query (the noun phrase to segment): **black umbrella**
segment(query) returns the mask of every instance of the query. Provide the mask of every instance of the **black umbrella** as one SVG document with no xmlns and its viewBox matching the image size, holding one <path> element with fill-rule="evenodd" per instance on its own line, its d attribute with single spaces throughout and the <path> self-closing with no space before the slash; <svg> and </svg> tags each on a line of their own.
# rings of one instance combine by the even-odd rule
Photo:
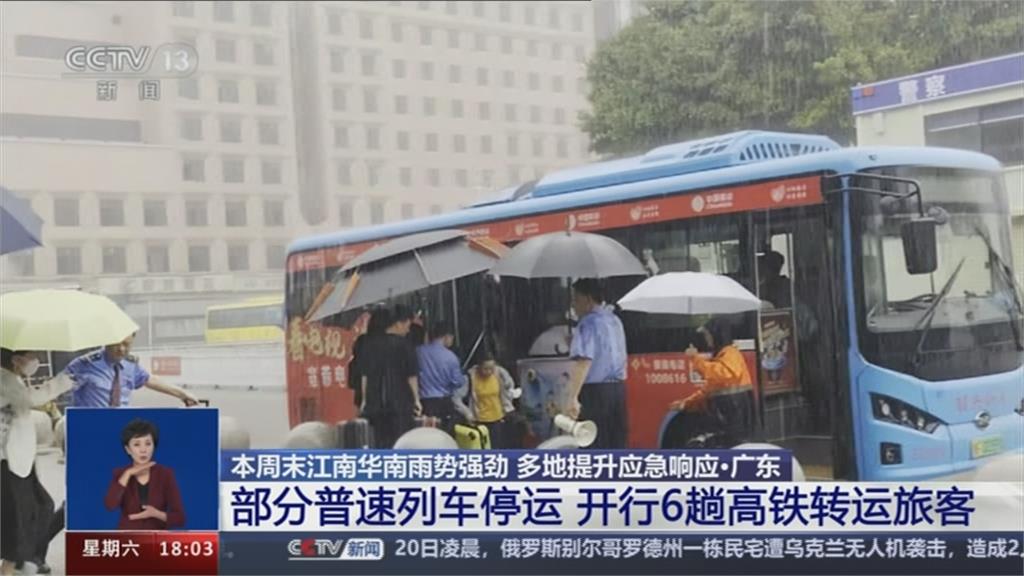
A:
<svg viewBox="0 0 1024 576">
<path fill-rule="evenodd" d="M 504 246 L 488 238 L 471 238 L 465 231 L 445 230 L 413 235 L 396 239 L 374 247 L 347 264 L 324 289 L 317 298 L 307 315 L 307 320 L 316 321 L 338 313 L 361 308 L 367 305 L 488 270 L 507 250 Z"/>
<path fill-rule="evenodd" d="M 597 234 L 576 232 L 556 232 L 530 238 L 516 246 L 491 269 L 490 274 L 531 279 L 540 278 L 601 278 L 619 276 L 643 276 L 648 274 L 641 262 L 624 246 L 612 238 Z"/>
</svg>

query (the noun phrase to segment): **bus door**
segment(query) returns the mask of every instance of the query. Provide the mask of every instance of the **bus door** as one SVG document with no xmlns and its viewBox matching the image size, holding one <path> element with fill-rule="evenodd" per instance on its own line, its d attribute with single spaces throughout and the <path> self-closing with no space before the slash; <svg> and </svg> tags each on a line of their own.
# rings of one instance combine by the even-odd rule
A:
<svg viewBox="0 0 1024 576">
<path fill-rule="evenodd" d="M 754 214 L 754 236 L 758 295 L 765 303 L 757 318 L 759 399 L 764 441 L 791 449 L 809 477 L 833 478 L 832 404 L 838 379 L 834 359 L 836 355 L 832 299 L 833 284 L 829 263 L 831 238 L 826 225 L 825 206 L 810 206 L 758 212 Z"/>
</svg>

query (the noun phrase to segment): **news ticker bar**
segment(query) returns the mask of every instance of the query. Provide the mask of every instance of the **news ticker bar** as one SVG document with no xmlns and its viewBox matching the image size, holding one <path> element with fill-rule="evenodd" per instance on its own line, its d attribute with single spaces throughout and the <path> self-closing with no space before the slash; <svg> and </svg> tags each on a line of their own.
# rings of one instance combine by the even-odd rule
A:
<svg viewBox="0 0 1024 576">
<path fill-rule="evenodd" d="M 220 552 L 218 532 L 89 532 L 67 531 L 65 537 L 66 572 L 70 575 L 194 575 L 217 574 Z"/>
<path fill-rule="evenodd" d="M 1017 575 L 1024 573 L 1022 533 L 926 534 L 905 535 L 891 534 L 747 534 L 697 535 L 621 533 L 585 536 L 578 534 L 505 534 L 472 532 L 447 534 L 423 533 L 362 533 L 357 536 L 301 533 L 222 533 L 220 575 L 309 574 L 419 575 L 426 574 L 472 575 L 553 574 L 587 574 L 596 576 L 616 574 L 772 574 L 787 575 L 832 573 L 876 575 L 882 573 Z"/>
<path fill-rule="evenodd" d="M 727 481 L 768 482 L 792 480 L 792 454 L 784 450 L 693 450 L 635 451 L 631 450 L 581 451 L 535 451 L 513 450 L 462 451 L 412 450 L 231 450 L 222 452 L 220 480 L 230 482 L 252 481 L 271 482 L 333 481 L 360 482 L 412 482 L 450 480 L 475 481 L 620 481 Z"/>
</svg>

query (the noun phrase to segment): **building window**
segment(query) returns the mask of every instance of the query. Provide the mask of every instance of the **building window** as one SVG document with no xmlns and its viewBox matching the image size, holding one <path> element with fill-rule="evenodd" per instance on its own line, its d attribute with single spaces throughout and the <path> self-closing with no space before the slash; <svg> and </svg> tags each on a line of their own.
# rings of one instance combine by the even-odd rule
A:
<svg viewBox="0 0 1024 576">
<path fill-rule="evenodd" d="M 277 104 L 277 87 L 274 82 L 260 81 L 256 83 L 256 101 L 257 105 L 266 106 L 272 106 Z"/>
<path fill-rule="evenodd" d="M 336 179 L 338 184 L 343 185 L 351 185 L 352 180 L 351 169 L 351 161 L 342 161 L 337 164 L 336 173 Z"/>
<path fill-rule="evenodd" d="M 411 168 L 407 167 L 401 167 L 400 170 L 400 185 L 408 187 L 412 185 L 412 172 Z"/>
<path fill-rule="evenodd" d="M 485 5 L 481 2 L 473 2 L 473 15 L 478 18 L 482 18 L 485 17 Z"/>
<path fill-rule="evenodd" d="M 574 48 L 574 56 L 577 62 L 584 62 L 586 58 L 585 49 L 584 45 L 576 45 Z"/>
<path fill-rule="evenodd" d="M 394 106 L 396 114 L 406 114 L 408 111 L 408 100 L 407 96 L 403 95 L 395 95 Z"/>
<path fill-rule="evenodd" d="M 403 203 L 401 207 L 401 216 L 403 220 L 409 220 L 414 218 L 414 205 L 411 203 Z"/>
<path fill-rule="evenodd" d="M 384 223 L 386 202 L 384 200 L 376 199 L 372 199 L 370 205 L 370 216 L 371 224 L 376 225 Z"/>
<path fill-rule="evenodd" d="M 359 26 L 360 30 L 360 37 L 365 40 L 372 40 L 374 35 L 374 23 L 373 19 L 367 16 L 363 16 L 359 18 L 360 24 Z"/>
<path fill-rule="evenodd" d="M 369 187 L 375 187 L 380 185 L 382 176 L 383 166 L 380 162 L 369 162 L 367 165 L 367 179 Z"/>
<path fill-rule="evenodd" d="M 349 198 L 343 198 L 339 200 L 339 209 L 338 213 L 339 217 L 339 225 L 343 227 L 352 227 L 354 224 L 354 200 Z"/>
<path fill-rule="evenodd" d="M 493 186 L 494 178 L 494 171 L 489 169 L 481 171 L 481 185 L 486 188 L 489 188 Z"/>
<path fill-rule="evenodd" d="M 507 135 L 506 152 L 509 155 L 518 155 L 518 137 L 513 134 Z"/>
<path fill-rule="evenodd" d="M 344 125 L 334 125 L 334 146 L 337 148 L 348 148 L 350 144 L 349 133 L 348 127 Z"/>
<path fill-rule="evenodd" d="M 211 268 L 210 247 L 205 245 L 199 246 L 194 245 L 189 247 L 188 252 L 188 264 L 190 272 L 209 272 Z"/>
<path fill-rule="evenodd" d="M 201 158 L 184 158 L 183 163 L 182 175 L 184 181 L 199 182 L 205 181 L 205 160 Z"/>
<path fill-rule="evenodd" d="M 446 13 L 450 15 L 458 15 L 458 9 L 460 2 L 453 1 L 449 1 L 445 3 Z"/>
<path fill-rule="evenodd" d="M 246 201 L 244 200 L 225 200 L 225 224 L 229 227 L 244 227 L 247 223 L 247 210 Z"/>
<path fill-rule="evenodd" d="M 503 53 L 508 54 L 513 54 L 513 38 L 506 36 L 502 38 L 502 49 Z"/>
<path fill-rule="evenodd" d="M 396 145 L 399 150 L 406 151 L 410 149 L 410 142 L 409 133 L 405 131 L 400 131 L 396 133 Z"/>
<path fill-rule="evenodd" d="M 490 103 L 486 102 L 480 102 L 478 105 L 478 115 L 481 120 L 491 120 L 491 108 Z"/>
<path fill-rule="evenodd" d="M 146 247 L 146 268 L 148 273 L 169 273 L 170 267 L 169 248 L 165 245 L 152 245 Z"/>
<path fill-rule="evenodd" d="M 564 78 L 560 76 L 553 76 L 552 79 L 552 90 L 556 93 L 560 93 L 564 92 Z"/>
<path fill-rule="evenodd" d="M 394 60 L 392 63 L 392 70 L 394 78 L 406 78 L 406 62 L 402 60 Z"/>
<path fill-rule="evenodd" d="M 275 57 L 273 44 L 268 42 L 257 42 L 253 44 L 254 64 L 261 66 L 272 66 L 275 62 Z"/>
<path fill-rule="evenodd" d="M 421 79 L 425 81 L 433 81 L 435 77 L 435 68 L 433 62 L 422 62 L 420 68 L 421 75 Z"/>
<path fill-rule="evenodd" d="M 489 82 L 489 73 L 488 69 L 484 68 L 478 68 L 476 73 L 477 81 L 478 86 L 487 86 Z"/>
<path fill-rule="evenodd" d="M 186 225 L 190 227 L 204 227 L 208 226 L 208 213 L 207 202 L 202 200 L 186 200 Z"/>
<path fill-rule="evenodd" d="M 240 158 L 225 158 L 222 163 L 223 181 L 226 183 L 244 183 L 245 179 L 245 169 L 244 160 Z"/>
<path fill-rule="evenodd" d="M 376 64 L 377 58 L 375 53 L 363 53 L 361 57 L 361 64 L 362 74 L 366 76 L 374 76 L 376 73 Z"/>
<path fill-rule="evenodd" d="M 1015 166 L 1024 164 L 1024 141 L 1021 136 L 1024 131 L 1024 99 L 1018 99 L 980 107 L 971 108 L 925 116 L 926 145 L 963 149 L 981 152 L 993 156 L 1006 166 Z"/>
<path fill-rule="evenodd" d="M 438 187 L 441 185 L 440 170 L 436 168 L 432 168 L 428 170 L 428 181 L 430 186 L 434 187 Z"/>
<path fill-rule="evenodd" d="M 461 67 L 457 65 L 450 65 L 449 70 L 448 78 L 450 83 L 461 83 L 462 80 Z"/>
<path fill-rule="evenodd" d="M 258 126 L 258 128 L 260 143 L 264 145 L 275 145 L 279 144 L 279 127 L 277 121 L 267 120 L 260 120 Z"/>
<path fill-rule="evenodd" d="M 436 99 L 432 97 L 425 97 L 423 103 L 423 110 L 425 116 L 432 116 L 436 115 Z"/>
<path fill-rule="evenodd" d="M 119 227 L 125 225 L 124 201 L 121 199 L 107 198 L 100 200 L 100 225 L 104 227 Z"/>
<path fill-rule="evenodd" d="M 342 14 L 333 11 L 328 14 L 328 33 L 331 35 L 340 36 L 343 32 Z"/>
<path fill-rule="evenodd" d="M 465 135 L 458 134 L 453 137 L 453 146 L 454 152 L 459 153 L 466 153 L 466 140 Z"/>
<path fill-rule="evenodd" d="M 396 22 L 391 24 L 391 31 L 392 41 L 396 43 L 402 43 L 404 39 L 403 28 L 403 23 Z"/>
<path fill-rule="evenodd" d="M 456 99 L 452 101 L 452 118 L 464 118 L 464 104 L 462 100 Z"/>
<path fill-rule="evenodd" d="M 263 184 L 273 185 L 274 184 L 282 184 L 282 166 L 280 161 L 272 160 L 263 160 L 261 163 L 261 177 Z"/>
<path fill-rule="evenodd" d="M 233 244 L 228 246 L 228 268 L 232 271 L 244 271 L 249 270 L 249 247 L 245 244 Z"/>
<path fill-rule="evenodd" d="M 480 149 L 481 153 L 486 154 L 492 154 L 492 135 L 483 135 L 480 139 Z"/>
<path fill-rule="evenodd" d="M 231 80 L 220 80 L 218 83 L 218 101 L 221 103 L 239 103 L 239 89 L 237 81 Z"/>
<path fill-rule="evenodd" d="M 535 73 L 530 73 L 528 76 L 529 89 L 534 91 L 539 90 L 540 86 L 540 81 L 539 74 Z"/>
<path fill-rule="evenodd" d="M 342 74 L 345 70 L 345 51 L 340 49 L 331 49 L 329 58 L 330 62 L 330 71 L 335 74 Z"/>
<path fill-rule="evenodd" d="M 430 209 L 431 215 L 440 215 L 443 211 L 443 207 L 439 204 L 432 204 Z"/>
<path fill-rule="evenodd" d="M 553 5 L 549 5 L 549 26 L 556 29 L 560 27 L 561 23 L 561 11 L 559 7 Z"/>
<path fill-rule="evenodd" d="M 81 248 L 77 246 L 66 246 L 56 248 L 57 264 L 57 275 L 80 275 L 82 272 L 81 259 Z"/>
<path fill-rule="evenodd" d="M 475 47 L 476 51 L 483 52 L 487 51 L 487 35 L 478 32 L 475 36 Z M 479 3 L 475 3 L 474 6 L 479 6 Z"/>
<path fill-rule="evenodd" d="M 510 184 L 519 184 L 521 181 L 521 167 L 514 165 L 508 166 L 508 179 Z"/>
<path fill-rule="evenodd" d="M 460 49 L 460 31 L 452 29 L 448 31 L 448 47 L 451 49 Z"/>
<path fill-rule="evenodd" d="M 505 70 L 503 73 L 503 83 L 505 88 L 514 88 L 515 84 L 515 72 L 511 70 Z"/>
<path fill-rule="evenodd" d="M 213 8 L 214 20 L 220 22 L 234 22 L 234 2 L 228 1 L 218 1 L 214 3 Z"/>
<path fill-rule="evenodd" d="M 457 186 L 464 188 L 468 187 L 468 171 L 464 169 L 457 169 L 455 173 L 455 181 Z"/>
<path fill-rule="evenodd" d="M 148 227 L 160 227 L 167 226 L 168 221 L 167 216 L 167 203 L 163 200 L 144 200 L 143 207 L 144 225 Z"/>
<path fill-rule="evenodd" d="M 560 158 L 568 158 L 568 140 L 564 137 L 560 137 L 557 139 L 556 150 L 557 156 Z"/>
<path fill-rule="evenodd" d="M 553 42 L 551 45 L 551 55 L 553 60 L 558 60 L 562 59 L 563 55 L 563 45 L 557 42 Z"/>
<path fill-rule="evenodd" d="M 217 39 L 215 42 L 215 56 L 217 61 L 222 62 L 236 62 L 236 42 L 231 39 Z"/>
<path fill-rule="evenodd" d="M 181 137 L 185 140 L 194 141 L 198 141 L 202 139 L 202 118 L 198 116 L 185 116 L 180 121 L 180 127 Z"/>
<path fill-rule="evenodd" d="M 286 252 L 285 244 L 268 244 L 266 247 L 266 268 L 269 270 L 282 270 L 285 268 Z"/>
<path fill-rule="evenodd" d="M 173 15 L 177 17 L 190 18 L 194 17 L 195 12 L 194 9 L 194 2 L 190 1 L 177 1 L 173 3 Z"/>
<path fill-rule="evenodd" d="M 524 20 L 527 25 L 534 25 L 536 22 L 536 4 L 528 4 L 524 6 Z"/>
<path fill-rule="evenodd" d="M 561 108 L 556 108 L 554 111 L 554 120 L 556 124 L 563 125 L 566 123 L 566 114 L 565 109 Z"/>
<path fill-rule="evenodd" d="M 230 143 L 241 143 L 241 122 L 239 119 L 231 118 L 220 118 L 220 138 L 221 142 Z"/>
<path fill-rule="evenodd" d="M 108 246 L 102 248 L 102 270 L 104 274 L 124 274 L 127 272 L 126 249 L 122 246 Z"/>
<path fill-rule="evenodd" d="M 251 22 L 253 26 L 262 27 L 270 27 L 272 24 L 272 5 L 268 2 L 259 2 L 251 4 Z"/>
<path fill-rule="evenodd" d="M 517 108 L 515 104 L 505 104 L 505 118 L 506 122 L 517 122 Z"/>
<path fill-rule="evenodd" d="M 285 223 L 284 208 L 284 200 L 264 200 L 263 206 L 264 218 L 264 225 L 267 227 L 283 227 Z"/>
<path fill-rule="evenodd" d="M 538 45 L 537 41 L 533 40 L 527 40 L 527 52 L 528 56 L 533 57 L 538 57 Z"/>
<path fill-rule="evenodd" d="M 340 87 L 335 87 L 332 91 L 332 107 L 334 111 L 344 111 L 347 107 L 347 94 L 345 89 Z"/>
<path fill-rule="evenodd" d="M 423 25 L 420 29 L 420 43 L 424 46 L 431 46 L 433 42 L 433 30 L 429 27 Z"/>
<path fill-rule="evenodd" d="M 365 87 L 363 91 L 363 96 L 364 112 L 369 113 L 378 113 L 378 90 L 375 88 Z"/>
<path fill-rule="evenodd" d="M 542 122 L 542 110 L 540 106 L 534 105 L 530 107 L 530 119 L 532 123 L 538 124 Z"/>
<path fill-rule="evenodd" d="M 430 133 L 425 135 L 425 150 L 429 152 L 438 152 L 438 135 L 435 133 Z"/>
<path fill-rule="evenodd" d="M 199 98 L 199 82 L 197 77 L 192 76 L 187 78 L 182 78 L 177 80 L 178 86 L 178 96 L 185 99 L 196 100 Z"/>
<path fill-rule="evenodd" d="M 499 18 L 501 22 L 511 22 L 511 7 L 510 3 L 506 2 L 500 2 L 499 5 Z"/>
<path fill-rule="evenodd" d="M 79 212 L 79 198 L 56 198 L 54 201 L 54 225 L 62 227 L 72 227 L 79 226 L 80 221 Z"/>
<path fill-rule="evenodd" d="M 544 153 L 544 140 L 542 136 L 534 136 L 532 139 L 532 147 L 533 155 L 537 157 L 542 157 Z"/>
<path fill-rule="evenodd" d="M 377 126 L 366 126 L 366 147 L 370 150 L 379 150 L 381 146 L 381 129 Z"/>
</svg>

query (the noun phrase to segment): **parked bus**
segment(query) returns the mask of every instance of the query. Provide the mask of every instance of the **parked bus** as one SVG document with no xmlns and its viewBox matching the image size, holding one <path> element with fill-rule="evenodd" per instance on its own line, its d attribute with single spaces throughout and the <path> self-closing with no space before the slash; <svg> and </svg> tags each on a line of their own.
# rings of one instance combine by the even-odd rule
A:
<svg viewBox="0 0 1024 576">
<path fill-rule="evenodd" d="M 1007 196 L 997 160 L 977 153 L 939 148 L 844 148 L 821 136 L 760 132 L 739 133 L 659 147 L 643 155 L 555 172 L 500 199 L 443 215 L 301 239 L 289 247 L 286 294 L 289 407 L 291 425 L 308 420 L 336 421 L 353 416 L 352 394 L 345 384 L 345 371 L 355 330 L 347 321 L 308 323 L 302 319 L 322 288 L 346 262 L 379 242 L 428 230 L 461 229 L 512 245 L 534 235 L 566 229 L 607 234 L 631 249 L 652 273 L 691 270 L 729 275 L 769 303 L 763 310 L 747 314 L 736 329 L 754 378 L 757 410 L 756 439 L 792 449 L 810 477 L 875 480 L 924 479 L 968 471 L 992 455 L 1021 451 L 1024 413 L 1020 293 L 1013 281 Z M 488 343 L 525 387 L 535 374 L 518 369 L 543 360 L 529 357 L 539 335 L 566 323 L 567 281 L 527 281 L 479 274 L 427 291 L 427 307 L 457 323 L 460 354 L 468 354 L 486 326 Z M 695 389 L 682 353 L 693 337 L 693 317 L 622 313 L 629 351 L 627 391 L 629 446 L 639 449 L 672 445 L 669 404 Z M 609 302 L 619 298 L 643 279 L 625 278 L 608 282 Z"/>
<path fill-rule="evenodd" d="M 206 344 L 253 343 L 280 342 L 284 336 L 284 296 L 267 296 L 248 299 L 241 302 L 207 307 L 205 338 Z"/>
</svg>

